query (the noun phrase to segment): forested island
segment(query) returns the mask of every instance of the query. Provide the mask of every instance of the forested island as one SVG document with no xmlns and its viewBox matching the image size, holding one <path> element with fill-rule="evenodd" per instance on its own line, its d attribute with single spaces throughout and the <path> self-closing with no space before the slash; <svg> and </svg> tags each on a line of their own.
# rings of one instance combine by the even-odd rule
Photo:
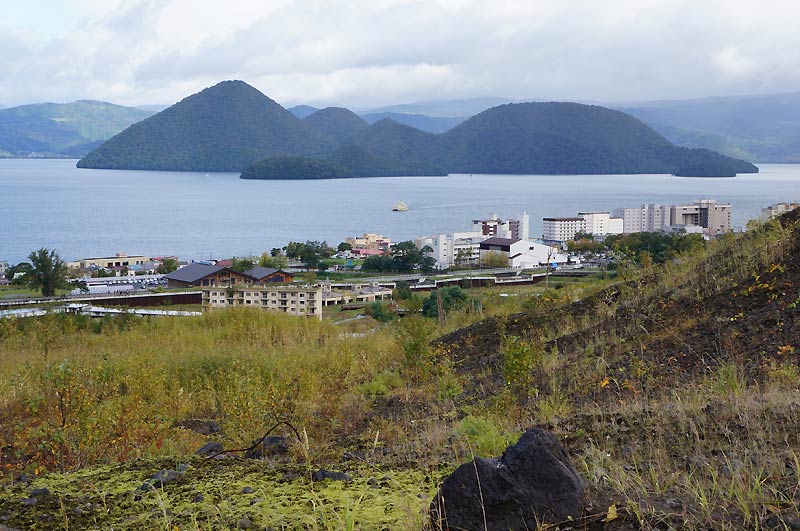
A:
<svg viewBox="0 0 800 531">
<path fill-rule="evenodd" d="M 525 103 L 502 105 L 484 111 L 442 134 L 431 134 L 386 118 L 371 125 L 347 109 L 333 108 L 318 110 L 301 120 L 256 89 L 241 81 L 225 81 L 192 96 L 116 135 L 78 162 L 78 167 L 87 168 L 243 172 L 243 178 L 329 178 L 333 176 L 441 175 L 451 173 L 518 174 L 583 174 L 694 173 L 707 174 L 754 173 L 759 169 L 752 164 L 707 150 L 677 147 L 633 116 L 603 107 L 570 103 Z"/>
</svg>

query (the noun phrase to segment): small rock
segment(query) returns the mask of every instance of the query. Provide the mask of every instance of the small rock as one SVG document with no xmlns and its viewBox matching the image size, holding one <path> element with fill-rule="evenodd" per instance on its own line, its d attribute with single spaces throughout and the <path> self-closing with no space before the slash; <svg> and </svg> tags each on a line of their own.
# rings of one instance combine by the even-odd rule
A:
<svg viewBox="0 0 800 531">
<path fill-rule="evenodd" d="M 246 486 L 241 489 L 241 493 L 244 494 L 250 494 L 254 492 L 254 489 L 250 486 Z"/>
<path fill-rule="evenodd" d="M 378 482 L 379 483 L 377 479 L 373 477 L 372 477 L 368 479 L 367 484 L 367 485 L 372 486 L 378 486 Z"/>
<path fill-rule="evenodd" d="M 2 524 L 0 524 L 0 531 L 21 531 L 20 529 L 16 528 L 8 527 Z"/>
<path fill-rule="evenodd" d="M 193 496 L 192 501 L 194 503 L 199 503 L 204 501 L 204 495 L 200 493 L 198 493 Z"/>
<path fill-rule="evenodd" d="M 786 513 L 781 514 L 773 514 L 764 519 L 763 526 L 765 529 L 777 531 L 800 531 L 800 519 L 797 515 Z"/>
<path fill-rule="evenodd" d="M 206 444 L 200 448 L 196 452 L 195 450 L 195 455 L 211 456 L 223 451 L 223 445 L 219 442 L 214 441 Z"/>
<path fill-rule="evenodd" d="M 37 504 L 39 500 L 35 497 L 31 497 L 24 499 L 22 502 L 23 505 L 28 506 L 33 506 Z"/>
<path fill-rule="evenodd" d="M 245 457 L 249 459 L 262 459 L 274 456 L 287 454 L 289 450 L 286 438 L 282 436 L 270 436 L 266 438 L 253 448 L 246 452 Z"/>
<path fill-rule="evenodd" d="M 264 499 L 263 498 L 255 497 L 250 501 L 250 505 L 256 505 L 264 501 Z"/>
<path fill-rule="evenodd" d="M 322 469 L 312 474 L 312 482 L 318 482 L 327 479 L 334 481 L 342 481 L 349 482 L 352 478 L 348 475 L 344 473 L 340 472 L 333 472 Z"/>
<path fill-rule="evenodd" d="M 34 489 L 31 493 L 32 498 L 33 497 L 39 497 L 47 496 L 51 495 L 49 489 L 45 488 L 37 488 L 39 489 Z"/>
<path fill-rule="evenodd" d="M 190 465 L 185 463 L 182 463 L 177 466 L 177 471 L 183 473 L 187 472 L 190 467 Z"/>
<path fill-rule="evenodd" d="M 252 527 L 252 523 L 250 519 L 246 517 L 243 517 L 238 520 L 237 524 L 237 528 L 240 529 L 249 529 Z"/>
<path fill-rule="evenodd" d="M 75 507 L 74 509 L 73 507 L 72 513 L 77 516 L 80 516 L 84 514 L 84 510 L 79 507 Z"/>
<path fill-rule="evenodd" d="M 146 482 L 140 487 L 140 490 L 146 491 L 154 489 L 156 487 L 161 487 L 174 482 L 182 478 L 185 474 L 176 470 L 161 470 L 155 474 Z"/>
</svg>

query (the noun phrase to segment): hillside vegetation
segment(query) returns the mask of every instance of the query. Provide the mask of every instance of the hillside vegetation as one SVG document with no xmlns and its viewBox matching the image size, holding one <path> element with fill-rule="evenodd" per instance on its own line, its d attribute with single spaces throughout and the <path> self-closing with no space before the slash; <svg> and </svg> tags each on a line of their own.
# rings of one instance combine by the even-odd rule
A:
<svg viewBox="0 0 800 531">
<path fill-rule="evenodd" d="M 148 111 L 97 101 L 78 101 L 66 104 L 45 103 L 22 106 L 0 110 L 0 157 L 43 157 L 47 156 L 78 157 L 85 155 L 104 141 L 131 125 L 151 115 Z"/>
<path fill-rule="evenodd" d="M 236 528 L 245 517 L 256 526 L 283 529 L 420 529 L 437 483 L 472 455 L 497 455 L 525 429 L 542 426 L 563 441 L 588 485 L 585 517 L 567 526 L 602 530 L 614 506 L 614 529 L 785 529 L 800 507 L 800 328 L 800 211 L 744 234 L 732 235 L 658 266 L 620 269 L 615 278 L 570 286 L 553 285 L 530 296 L 504 297 L 495 290 L 447 314 L 445 321 L 412 316 L 378 326 L 369 334 L 347 334 L 334 324 L 245 309 L 212 312 L 196 319 L 103 320 L 69 317 L 0 322 L 0 447 L 5 487 L 0 493 L 0 515 L 10 527 L 176 529 Z M 188 455 L 207 441 L 219 440 L 228 448 L 246 448 L 279 420 L 289 420 L 298 433 L 282 425 L 276 433 L 288 436 L 289 454 L 259 462 L 240 457 L 208 461 Z M 159 469 L 178 469 L 179 463 L 190 465 L 180 481 L 148 493 L 137 488 Z M 191 418 L 216 420 L 221 431 L 207 436 L 178 426 Z M 311 473 L 321 467 L 349 473 L 352 482 L 311 482 Z M 21 503 L 36 487 L 50 489 L 35 506 Z"/>
<path fill-rule="evenodd" d="M 356 148 L 367 154 L 359 163 L 373 175 L 395 175 L 394 171 L 381 173 L 379 165 L 440 168 L 445 172 L 537 174 L 674 173 L 681 169 L 703 168 L 703 173 L 758 172 L 752 164 L 705 150 L 678 148 L 637 120 L 623 113 L 599 107 L 565 103 L 530 103 L 503 105 L 488 110 L 439 135 L 428 133 L 386 118 L 367 126 L 365 121 L 346 109 L 330 108 L 309 114 L 302 120 L 242 81 L 226 81 L 192 96 L 115 136 L 80 161 L 78 167 L 101 168 L 206 171 L 240 171 L 259 160 L 283 156 L 325 159 L 341 164 L 341 155 L 332 155 L 339 149 Z M 382 162 L 373 168 L 364 164 L 368 157 Z M 293 174 L 300 175 L 299 166 Z"/>
<path fill-rule="evenodd" d="M 242 81 L 224 81 L 187 98 L 149 118 L 128 128 L 79 161 L 78 167 L 90 168 L 195 171 L 240 171 L 257 160 L 270 156 L 295 156 L 324 151 L 332 147 L 330 141 L 306 125 L 279 105 Z"/>
</svg>

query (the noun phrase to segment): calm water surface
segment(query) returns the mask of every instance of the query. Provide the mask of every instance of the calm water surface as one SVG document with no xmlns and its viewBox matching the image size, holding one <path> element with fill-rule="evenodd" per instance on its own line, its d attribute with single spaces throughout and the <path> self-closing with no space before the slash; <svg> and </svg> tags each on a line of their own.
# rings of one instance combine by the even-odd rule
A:
<svg viewBox="0 0 800 531">
<path fill-rule="evenodd" d="M 733 204 L 733 224 L 740 227 L 759 214 L 761 208 L 774 202 L 800 200 L 800 165 L 760 165 L 761 173 L 728 179 L 679 178 L 666 175 L 555 176 L 455 175 L 441 177 L 368 178 L 309 181 L 266 181 L 240 180 L 237 174 L 96 170 L 76 169 L 74 160 L 26 160 L 0 159 L 0 259 L 16 263 L 38 247 L 56 248 L 65 259 L 112 254 L 118 251 L 150 255 L 176 254 L 190 260 L 257 254 L 290 241 L 325 240 L 334 245 L 351 235 L 378 231 L 398 241 L 429 234 L 469 230 L 471 220 L 495 212 L 504 217 L 529 212 L 532 236 L 541 233 L 541 217 L 571 215 L 579 211 L 602 211 L 649 202 L 669 204 L 708 197 Z M 401 213 L 391 212 L 391 206 L 404 200 L 411 210 Z"/>
</svg>

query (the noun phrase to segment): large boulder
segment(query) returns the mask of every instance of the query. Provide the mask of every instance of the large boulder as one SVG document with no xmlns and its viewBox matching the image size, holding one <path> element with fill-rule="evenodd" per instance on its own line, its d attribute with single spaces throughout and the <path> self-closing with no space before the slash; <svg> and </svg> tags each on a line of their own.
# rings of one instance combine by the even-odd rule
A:
<svg viewBox="0 0 800 531">
<path fill-rule="evenodd" d="M 585 483 L 572 466 L 565 449 L 554 436 L 540 429 L 533 429 L 524 433 L 516 444 L 507 448 L 500 458 L 478 458 L 461 466 L 443 482 L 430 507 L 430 515 L 434 529 L 474 531 L 500 531 L 537 529 L 544 523 L 554 523 L 581 516 Z"/>
</svg>

